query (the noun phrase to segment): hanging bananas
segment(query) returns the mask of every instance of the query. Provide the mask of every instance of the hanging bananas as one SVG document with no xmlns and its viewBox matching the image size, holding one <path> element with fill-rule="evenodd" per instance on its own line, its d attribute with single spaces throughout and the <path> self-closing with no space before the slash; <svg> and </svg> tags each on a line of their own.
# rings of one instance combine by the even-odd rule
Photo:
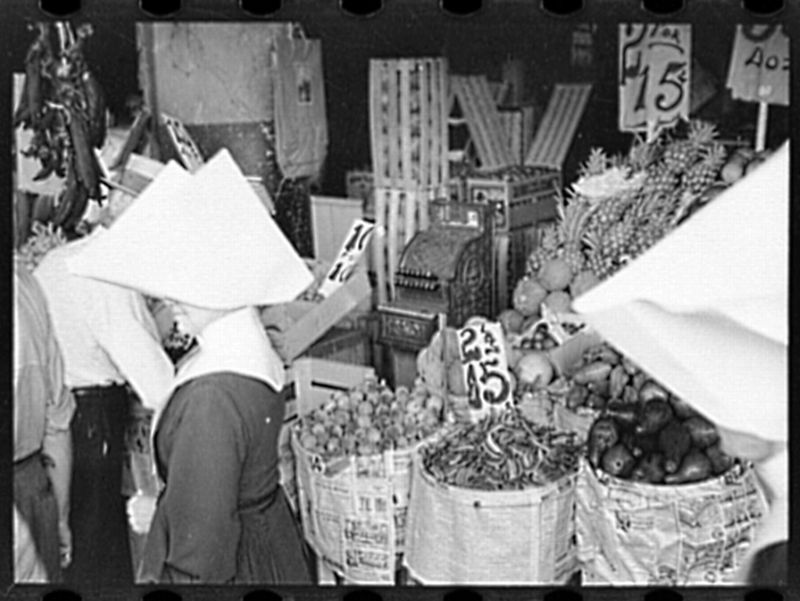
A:
<svg viewBox="0 0 800 601">
<path fill-rule="evenodd" d="M 21 97 L 13 118 L 14 126 L 34 130 L 29 147 L 21 151 L 23 155 L 38 160 L 42 166 L 32 179 L 39 181 L 54 175 L 65 179 L 65 184 L 57 200 L 57 207 L 51 221 L 66 231 L 72 231 L 80 221 L 90 198 L 102 200 L 100 186 L 100 167 L 93 149 L 103 147 L 106 136 L 106 106 L 105 97 L 99 82 L 89 70 L 83 55 L 83 44 L 92 34 L 92 26 L 85 24 L 73 31 L 68 22 L 36 24 L 37 35 L 25 57 L 25 77 Z M 54 28 L 58 39 L 58 52 L 54 50 L 52 34 Z"/>
</svg>

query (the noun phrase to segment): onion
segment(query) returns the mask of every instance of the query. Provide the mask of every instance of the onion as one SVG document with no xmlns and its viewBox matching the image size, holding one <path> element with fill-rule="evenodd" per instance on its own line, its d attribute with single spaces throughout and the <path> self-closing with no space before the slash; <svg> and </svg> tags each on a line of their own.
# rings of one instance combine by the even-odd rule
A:
<svg viewBox="0 0 800 601">
<path fill-rule="evenodd" d="M 552 380 L 554 376 L 554 368 L 547 355 L 539 351 L 531 351 L 524 354 L 515 365 L 515 373 L 520 384 L 547 386 Z"/>
</svg>

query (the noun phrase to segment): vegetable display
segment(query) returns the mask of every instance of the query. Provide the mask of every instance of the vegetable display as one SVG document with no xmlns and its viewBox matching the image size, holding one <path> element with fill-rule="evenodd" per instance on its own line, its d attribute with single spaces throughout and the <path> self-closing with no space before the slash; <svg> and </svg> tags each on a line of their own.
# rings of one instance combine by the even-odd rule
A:
<svg viewBox="0 0 800 601">
<path fill-rule="evenodd" d="M 436 441 L 423 446 L 421 450 L 423 468 L 439 482 L 465 488 L 496 491 L 503 490 L 519 490 L 552 482 L 568 474 L 577 472 L 579 457 L 583 450 L 573 433 L 559 432 L 551 428 L 537 425 L 526 419 L 517 409 L 513 408 L 495 415 L 490 415 L 477 423 L 456 426 Z"/>
<path fill-rule="evenodd" d="M 305 450 L 321 456 L 324 460 L 353 455 L 372 455 L 390 450 L 408 448 L 430 436 L 441 426 L 444 401 L 440 396 L 430 393 L 419 380 L 411 390 L 400 385 L 394 392 L 383 382 L 370 377 L 351 390 L 334 392 L 326 404 L 304 415 L 293 427 L 293 434 Z"/>
<path fill-rule="evenodd" d="M 104 93 L 97 80 L 88 68 L 83 55 L 83 44 L 92 34 L 92 27 L 86 23 L 73 31 L 68 23 L 56 23 L 52 26 L 58 33 L 60 51 L 55 52 L 51 37 L 51 24 L 39 22 L 36 26 L 39 33 L 27 52 L 25 63 L 25 76 L 21 98 L 13 116 L 13 126 L 33 129 L 33 136 L 29 148 L 19 149 L 24 155 L 38 160 L 42 167 L 33 180 L 42 180 L 54 175 L 65 178 L 65 186 L 58 199 L 58 203 L 51 221 L 66 230 L 72 230 L 80 221 L 90 198 L 101 200 L 100 181 L 101 170 L 93 149 L 103 147 L 106 135 L 106 109 Z"/>
</svg>

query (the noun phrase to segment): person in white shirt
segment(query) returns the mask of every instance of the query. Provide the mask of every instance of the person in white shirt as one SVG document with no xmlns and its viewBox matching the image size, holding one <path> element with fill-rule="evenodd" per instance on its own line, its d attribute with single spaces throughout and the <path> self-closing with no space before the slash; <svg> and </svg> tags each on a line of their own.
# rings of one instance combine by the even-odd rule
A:
<svg viewBox="0 0 800 601">
<path fill-rule="evenodd" d="M 67 261 L 109 230 L 105 227 L 125 208 L 111 201 L 101 221 L 90 235 L 50 250 L 33 272 L 47 296 L 56 336 L 63 353 L 66 384 L 75 396 L 77 407 L 71 427 L 74 447 L 74 466 L 70 523 L 73 535 L 73 561 L 66 575 L 67 582 L 125 585 L 133 581 L 125 505 L 121 485 L 125 432 L 129 422 L 132 393 L 148 408 L 156 410 L 165 402 L 174 377 L 174 367 L 161 345 L 155 322 L 142 295 L 132 290 L 71 274 L 67 268 Z"/>
</svg>

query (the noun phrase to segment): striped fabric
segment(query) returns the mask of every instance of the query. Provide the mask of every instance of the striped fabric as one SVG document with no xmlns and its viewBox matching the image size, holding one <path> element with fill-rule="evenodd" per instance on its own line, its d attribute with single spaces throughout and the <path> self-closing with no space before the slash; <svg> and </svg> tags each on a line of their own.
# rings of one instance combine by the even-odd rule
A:
<svg viewBox="0 0 800 601">
<path fill-rule="evenodd" d="M 588 101 L 592 88 L 591 84 L 556 84 L 543 117 L 525 160 L 525 165 L 561 169 Z"/>
</svg>

